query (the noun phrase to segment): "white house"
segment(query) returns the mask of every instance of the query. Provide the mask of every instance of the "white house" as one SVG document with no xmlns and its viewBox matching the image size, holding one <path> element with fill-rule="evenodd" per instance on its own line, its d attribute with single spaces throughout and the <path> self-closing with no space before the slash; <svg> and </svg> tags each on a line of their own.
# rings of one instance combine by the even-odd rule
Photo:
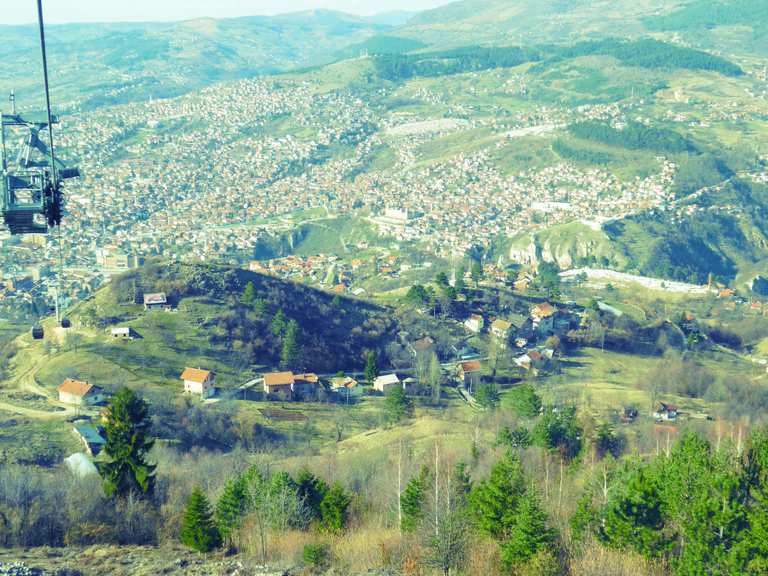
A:
<svg viewBox="0 0 768 576">
<path fill-rule="evenodd" d="M 116 339 L 122 339 L 129 340 L 133 338 L 133 334 L 130 327 L 115 327 L 111 329 L 111 336 Z"/>
<path fill-rule="evenodd" d="M 63 403 L 81 406 L 89 406 L 97 404 L 105 400 L 106 396 L 104 392 L 100 387 L 81 381 L 71 379 L 67 379 L 58 387 L 59 401 Z"/>
<path fill-rule="evenodd" d="M 499 342 L 500 346 L 506 346 L 507 341 L 508 341 L 512 325 L 510 322 L 502 319 L 496 319 L 491 325 L 491 333 Z"/>
<path fill-rule="evenodd" d="M 396 387 L 401 387 L 402 383 L 397 374 L 387 374 L 389 375 L 378 376 L 374 381 L 373 385 L 374 389 L 380 392 L 385 393 L 389 390 Z"/>
<path fill-rule="evenodd" d="M 143 299 L 145 310 L 151 310 L 164 309 L 168 307 L 166 295 L 165 293 L 155 293 L 153 294 L 145 294 Z"/>
<path fill-rule="evenodd" d="M 200 395 L 204 399 L 211 397 L 215 391 L 215 375 L 212 371 L 186 367 L 180 378 L 184 381 L 184 393 Z"/>
<path fill-rule="evenodd" d="M 484 319 L 482 315 L 472 314 L 464 323 L 465 327 L 470 331 L 474 333 L 479 333 L 483 330 L 484 326 Z"/>
</svg>

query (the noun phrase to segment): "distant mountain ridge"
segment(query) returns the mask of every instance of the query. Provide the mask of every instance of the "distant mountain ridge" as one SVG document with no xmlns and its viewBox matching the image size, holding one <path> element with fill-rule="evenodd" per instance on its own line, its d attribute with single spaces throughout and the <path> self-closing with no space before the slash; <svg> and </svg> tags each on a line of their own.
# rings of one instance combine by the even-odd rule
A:
<svg viewBox="0 0 768 576">
<path fill-rule="evenodd" d="M 333 11 L 317 10 L 274 16 L 258 16 L 229 19 L 204 18 L 169 23 L 72 24 L 49 26 L 48 31 L 50 62 L 55 102 L 85 109 L 144 98 L 174 96 L 220 81 L 284 71 L 296 67 L 323 64 L 336 59 L 335 53 L 346 46 L 362 42 L 374 35 L 386 33 L 394 27 L 389 22 L 401 23 L 406 16 L 385 15 L 380 18 L 366 18 Z M 12 88 L 17 91 L 20 105 L 36 106 L 40 103 L 37 30 L 35 26 L 0 26 L 0 56 L 4 64 L 4 73 L 0 81 L 0 93 L 8 93 Z"/>
<path fill-rule="evenodd" d="M 508 44 L 549 42 L 560 43 L 611 36 L 628 36 L 635 37 L 652 33 L 674 34 L 697 47 L 706 48 L 718 46 L 732 52 L 758 51 L 768 55 L 768 3 L 761 0 L 589 0 L 460 0 L 447 5 L 419 13 L 397 33 L 442 46 L 476 43 Z"/>
</svg>

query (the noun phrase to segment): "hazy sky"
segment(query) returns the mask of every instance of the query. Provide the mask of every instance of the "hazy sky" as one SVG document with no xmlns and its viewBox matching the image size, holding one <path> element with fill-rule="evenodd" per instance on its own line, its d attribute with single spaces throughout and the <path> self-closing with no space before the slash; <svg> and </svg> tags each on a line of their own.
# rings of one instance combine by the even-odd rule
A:
<svg viewBox="0 0 768 576">
<path fill-rule="evenodd" d="M 44 0 L 43 4 L 47 22 L 53 23 L 80 22 L 180 20 L 205 16 L 221 18 L 262 14 L 272 14 L 313 9 L 331 9 L 365 15 L 369 15 L 394 10 L 422 10 L 448 3 L 449 0 Z M 37 21 L 36 3 L 32 0 L 2 0 L 3 7 L 0 11 L 0 24 L 22 24 Z"/>
</svg>

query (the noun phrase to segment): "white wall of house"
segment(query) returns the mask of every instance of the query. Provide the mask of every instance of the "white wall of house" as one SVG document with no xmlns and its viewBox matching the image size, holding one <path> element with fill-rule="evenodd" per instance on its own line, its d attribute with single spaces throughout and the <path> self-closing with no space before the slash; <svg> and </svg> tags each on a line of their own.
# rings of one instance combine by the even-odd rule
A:
<svg viewBox="0 0 768 576">
<path fill-rule="evenodd" d="M 202 383 L 189 380 L 184 380 L 184 393 L 193 394 L 199 395 L 203 398 L 208 398 L 213 394 L 214 388 L 213 383 L 208 379 Z"/>
<path fill-rule="evenodd" d="M 88 394 L 84 397 L 65 392 L 59 391 L 59 402 L 78 406 L 87 405 L 85 406 L 97 404 L 105 399 L 105 395 L 102 393 L 92 393 Z"/>
</svg>

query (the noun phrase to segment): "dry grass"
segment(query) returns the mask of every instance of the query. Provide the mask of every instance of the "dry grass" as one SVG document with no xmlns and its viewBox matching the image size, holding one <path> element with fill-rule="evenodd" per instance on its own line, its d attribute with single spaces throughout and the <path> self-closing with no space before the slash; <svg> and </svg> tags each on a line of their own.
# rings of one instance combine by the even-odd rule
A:
<svg viewBox="0 0 768 576">
<path fill-rule="evenodd" d="M 591 542 L 585 545 L 581 554 L 575 555 L 570 560 L 570 575 L 575 576 L 665 576 L 669 573 L 661 563 L 651 562 L 637 555 L 627 551 L 617 551 L 606 548 L 595 542 Z"/>
<path fill-rule="evenodd" d="M 365 527 L 350 532 L 341 537 L 335 538 L 331 541 L 331 548 L 335 566 L 341 573 L 352 574 L 396 567 L 400 558 L 403 542 L 398 530 L 373 527 Z"/>
</svg>

